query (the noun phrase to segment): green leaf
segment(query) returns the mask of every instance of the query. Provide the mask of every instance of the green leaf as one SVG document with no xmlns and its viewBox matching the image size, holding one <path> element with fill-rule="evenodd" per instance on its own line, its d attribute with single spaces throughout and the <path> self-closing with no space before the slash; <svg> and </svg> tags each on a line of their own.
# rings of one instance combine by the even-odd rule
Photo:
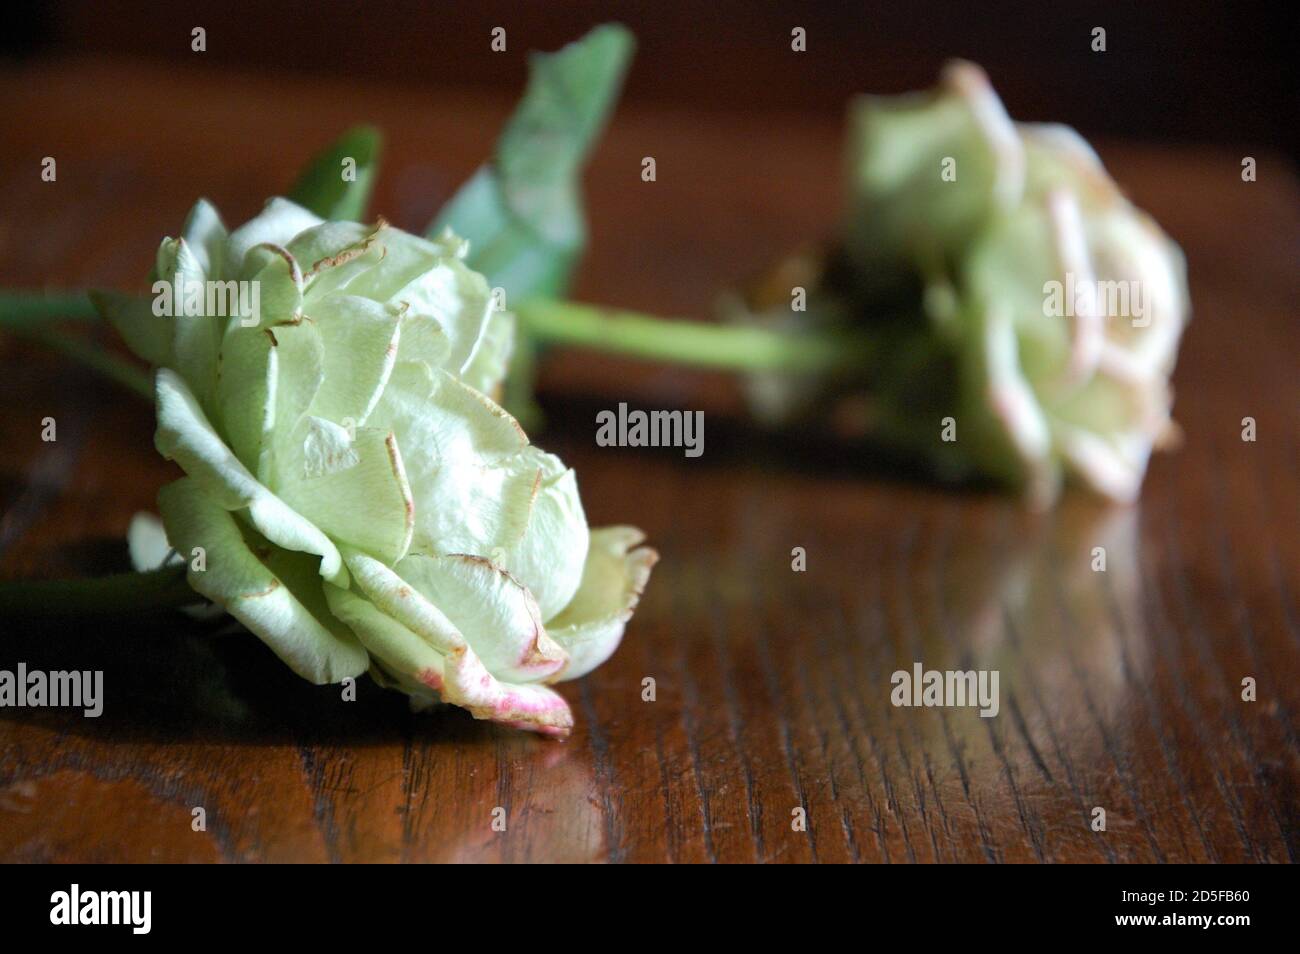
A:
<svg viewBox="0 0 1300 954">
<path fill-rule="evenodd" d="M 377 129 L 367 126 L 356 126 L 344 133 L 334 144 L 315 156 L 299 177 L 289 195 L 292 200 L 325 219 L 359 221 L 364 215 L 375 180 L 382 137 Z"/>
<path fill-rule="evenodd" d="M 615 100 L 635 44 L 629 31 L 618 24 L 605 24 L 554 54 L 531 54 L 529 80 L 524 96 L 500 137 L 493 160 L 478 170 L 443 209 L 427 231 L 432 238 L 448 227 L 471 243 L 467 265 L 487 276 L 489 285 L 503 287 L 511 299 L 563 295 L 585 243 L 586 231 L 578 181 L 581 167 Z"/>
</svg>

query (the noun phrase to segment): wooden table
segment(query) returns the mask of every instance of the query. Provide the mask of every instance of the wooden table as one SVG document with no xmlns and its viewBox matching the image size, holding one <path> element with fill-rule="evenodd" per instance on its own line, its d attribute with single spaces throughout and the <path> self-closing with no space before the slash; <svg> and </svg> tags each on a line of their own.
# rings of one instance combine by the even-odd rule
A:
<svg viewBox="0 0 1300 954">
<path fill-rule="evenodd" d="M 607 666 L 564 690 L 579 724 L 564 744 L 475 722 L 458 710 L 413 717 L 401 699 L 363 682 L 358 702 L 298 681 L 257 642 L 173 615 L 10 629 L 0 639 L 0 668 L 104 668 L 107 708 L 98 720 L 58 710 L 0 709 L 0 860 L 248 861 L 545 860 L 676 861 L 1288 861 L 1300 854 L 1300 564 L 1295 331 L 1298 193 L 1294 174 L 1278 156 L 1260 155 L 1258 182 L 1242 183 L 1239 153 L 1100 144 L 1113 172 L 1186 248 L 1196 313 L 1175 379 L 1185 447 L 1154 462 L 1140 506 L 1110 510 L 1079 496 L 1038 519 L 1001 497 L 903 482 L 869 460 L 769 439 L 743 425 L 731 383 L 711 376 L 567 355 L 550 363 L 542 385 L 551 427 L 538 440 L 576 467 L 592 523 L 633 522 L 645 528 L 663 557 L 622 648 Z M 200 192 L 238 223 L 289 182 L 297 164 L 351 121 L 372 120 L 391 131 L 376 211 L 416 229 L 487 153 L 509 103 L 466 94 L 245 79 L 99 61 L 12 67 L 0 81 L 0 285 L 104 285 L 139 289 L 160 236 L 173 233 Z M 686 110 L 621 112 L 588 175 L 594 244 L 576 293 L 584 299 L 705 317 L 717 292 L 796 244 L 829 233 L 838 214 L 840 137 L 836 124 L 795 115 L 699 115 Z M 151 449 L 151 409 L 64 361 L 8 339 L 0 341 L 0 571 L 6 578 L 88 574 L 123 567 L 126 522 L 175 471 Z M 707 452 L 597 449 L 593 411 L 616 403 L 706 410 Z M 904 709 L 889 704 L 890 674 L 919 660 L 929 669 L 999 669 L 1002 711 L 988 720 L 967 709 Z M 640 181 L 642 156 L 657 157 L 658 182 Z M 41 157 L 57 157 L 57 183 L 40 181 Z M 57 418 L 58 442 L 39 440 L 44 416 Z M 1092 547 L 1107 547 L 1107 572 L 1091 571 Z M 1257 419 L 1258 441 L 1241 441 L 1244 416 Z M 807 548 L 807 571 L 791 571 L 794 546 Z M 1257 701 L 1242 701 L 1243 678 L 1257 680 Z M 656 679 L 656 701 L 642 701 L 643 678 Z M 1093 808 L 1106 809 L 1106 831 L 1092 831 Z M 191 830 L 196 806 L 206 809 L 206 831 Z"/>
</svg>

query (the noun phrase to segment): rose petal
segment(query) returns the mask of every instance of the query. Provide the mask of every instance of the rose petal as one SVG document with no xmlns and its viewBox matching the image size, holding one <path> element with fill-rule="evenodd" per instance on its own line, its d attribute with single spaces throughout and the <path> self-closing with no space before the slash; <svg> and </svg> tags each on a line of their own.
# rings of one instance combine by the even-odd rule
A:
<svg viewBox="0 0 1300 954">
<path fill-rule="evenodd" d="M 146 512 L 138 512 L 133 515 L 128 527 L 127 538 L 130 557 L 133 568 L 139 572 L 147 572 L 159 569 L 164 563 L 177 564 L 182 562 L 169 543 L 162 521 L 158 517 Z"/>
<path fill-rule="evenodd" d="M 224 335 L 217 375 L 214 418 L 218 421 L 228 444 L 243 464 L 252 471 L 258 471 L 264 444 L 272 433 L 275 423 L 275 397 L 277 369 L 277 356 L 273 355 L 272 338 L 262 329 L 241 327 L 238 323 L 230 323 Z"/>
<path fill-rule="evenodd" d="M 639 546 L 645 535 L 635 527 L 613 526 L 591 530 L 591 541 L 581 583 L 571 603 L 547 624 L 551 638 L 568 652 L 569 662 L 550 681 L 575 679 L 587 674 L 607 660 L 619 645 L 627 622 L 631 617 L 658 558 L 656 550 Z"/>
<path fill-rule="evenodd" d="M 397 356 L 400 334 L 400 313 L 368 299 L 349 295 L 336 295 L 306 306 L 308 316 L 319 330 L 324 350 L 324 374 L 328 385 L 319 390 L 310 413 L 341 424 L 359 427 L 364 424 L 383 394 Z"/>
<path fill-rule="evenodd" d="M 503 311 L 493 311 L 490 315 L 477 349 L 468 364 L 460 374 L 461 379 L 471 387 L 487 395 L 494 396 L 504 380 L 513 350 L 516 330 L 514 314 Z"/>
<path fill-rule="evenodd" d="M 347 261 L 356 261 L 357 255 L 342 253 L 358 251 L 376 233 L 373 227 L 362 223 L 343 221 L 325 221 L 306 229 L 295 235 L 287 248 L 291 255 L 300 262 L 304 270 L 317 277 Z M 331 288 L 337 288 L 338 284 L 331 283 Z"/>
<path fill-rule="evenodd" d="M 408 555 L 393 570 L 422 597 L 443 612 L 463 635 L 485 666 L 498 677 L 510 681 L 527 682 L 542 681 L 560 669 L 567 660 L 567 654 L 548 636 L 534 597 L 518 580 L 500 567 L 481 557 L 462 555 L 430 556 Z"/>
<path fill-rule="evenodd" d="M 250 521 L 269 540 L 288 549 L 321 556 L 320 573 L 327 578 L 341 582 L 347 579 L 338 550 L 323 532 L 292 509 L 253 477 L 215 431 L 185 383 L 174 371 L 164 368 L 158 370 L 155 381 L 158 424 L 154 443 L 166 459 L 176 460 L 204 491 L 211 495 L 218 505 L 229 511 L 248 508 Z"/>
<path fill-rule="evenodd" d="M 479 346 L 493 309 L 489 289 L 483 276 L 471 270 L 456 258 L 438 258 L 424 264 L 425 268 L 392 294 L 388 301 L 406 306 L 410 314 L 428 317 L 436 322 L 448 340 L 450 349 L 441 365 L 453 373 L 460 374 L 469 364 Z M 363 279 L 359 284 L 364 288 L 367 282 Z M 441 366 L 430 361 L 432 366 Z"/>
<path fill-rule="evenodd" d="M 306 209 L 286 199 L 277 197 L 269 200 L 260 214 L 231 233 L 226 246 L 226 256 L 222 272 L 232 277 L 243 277 L 245 258 L 251 249 L 258 245 L 273 244 L 288 248 L 295 237 L 307 229 L 320 224 L 322 220 Z"/>
<path fill-rule="evenodd" d="M 435 367 L 446 367 L 451 351 L 451 343 L 441 325 L 429 316 L 413 313 L 408 309 L 402 311 L 398 363 L 409 362 L 426 366 L 431 369 Z"/>
<path fill-rule="evenodd" d="M 213 277 L 224 271 L 228 233 L 215 207 L 205 199 L 200 199 L 191 210 L 183 226 L 181 236 L 195 257 L 203 275 Z"/>
<path fill-rule="evenodd" d="M 334 424 L 311 417 L 298 431 L 302 438 L 296 460 L 284 460 L 276 490 L 288 506 L 297 511 L 339 543 L 347 543 L 392 565 L 405 555 L 412 536 L 415 509 L 396 438 L 391 432 L 372 428 L 359 428 L 353 437 Z M 322 446 L 329 439 L 336 443 L 331 449 Z"/>
<path fill-rule="evenodd" d="M 189 564 L 187 579 L 195 591 L 219 604 L 257 635 L 297 674 L 317 684 L 338 682 L 366 671 L 369 657 L 350 631 L 331 616 L 324 603 L 321 585 L 310 558 L 260 542 L 266 552 L 259 554 L 249 545 L 260 540 L 252 530 L 243 530 L 237 520 L 204 491 L 196 479 L 187 476 L 161 489 L 158 502 L 169 538 Z M 203 547 L 205 568 L 195 569 L 194 549 Z"/>
<path fill-rule="evenodd" d="M 297 321 L 301 317 L 304 294 L 304 277 L 299 263 L 283 246 L 264 244 L 251 249 L 246 259 L 246 269 L 252 272 L 251 282 L 255 283 L 258 290 L 258 315 L 241 315 L 241 325 L 248 327 L 267 327 L 289 321 Z"/>
<path fill-rule="evenodd" d="M 405 453 L 407 474 L 416 500 L 438 501 L 437 506 L 417 507 L 414 550 L 439 555 L 461 553 L 486 557 L 511 572 L 535 595 L 544 620 L 568 603 L 580 582 L 588 541 L 586 522 L 573 473 L 555 457 L 531 447 L 517 422 L 490 399 L 444 371 L 421 372 L 415 362 L 403 362 L 402 374 L 394 376 L 370 423 L 393 430 L 404 448 L 420 448 L 421 453 Z"/>
<path fill-rule="evenodd" d="M 495 678 L 461 639 L 462 649 L 449 654 L 438 651 L 423 638 L 365 598 L 334 586 L 326 586 L 326 594 L 332 613 L 349 625 L 373 656 L 403 679 L 416 679 L 446 701 L 467 709 L 476 719 L 486 719 L 553 736 L 568 736 L 573 723 L 572 714 L 562 697 L 544 686 L 503 683 Z"/>
<path fill-rule="evenodd" d="M 180 303 L 173 302 L 173 315 L 169 318 L 173 332 L 173 358 L 170 366 L 180 373 L 203 406 L 209 407 L 215 385 L 219 347 L 229 316 L 207 314 L 207 275 L 197 250 L 182 238 L 178 242 L 172 272 L 159 276 L 179 291 Z M 202 296 L 202 302 L 191 301 L 191 295 Z"/>
<path fill-rule="evenodd" d="M 277 481 L 275 470 L 278 457 L 295 456 L 292 441 L 324 379 L 324 347 L 315 324 L 305 321 L 290 321 L 266 327 L 241 327 L 238 322 L 230 323 L 225 334 L 218 374 L 216 403 L 221 429 L 240 460 L 274 491 Z"/>
<path fill-rule="evenodd" d="M 1047 420 L 1035 392 L 1022 373 L 1018 352 L 1019 346 L 1011 320 L 998 304 L 984 309 L 982 322 L 977 323 L 976 332 L 982 336 L 975 363 L 980 369 L 972 374 L 971 386 L 984 389 L 979 406 L 988 408 L 1019 460 L 1029 497 L 1041 505 L 1049 504 L 1059 491 L 1059 477 L 1051 455 L 1052 442 Z"/>
<path fill-rule="evenodd" d="M 481 662 L 502 678 L 528 681 L 541 680 L 564 665 L 566 654 L 547 636 L 530 593 L 497 567 L 475 558 L 409 556 L 394 570 L 366 555 L 344 548 L 345 558 L 360 590 L 384 612 L 448 657 L 486 656 Z"/>
<path fill-rule="evenodd" d="M 1137 498 L 1145 471 L 1151 447 L 1151 437 L 1142 434 L 1114 435 L 1107 439 L 1086 430 L 1057 426 L 1056 431 L 1062 453 L 1070 466 L 1070 472 L 1084 481 L 1093 491 L 1120 503 L 1130 503 Z"/>
</svg>

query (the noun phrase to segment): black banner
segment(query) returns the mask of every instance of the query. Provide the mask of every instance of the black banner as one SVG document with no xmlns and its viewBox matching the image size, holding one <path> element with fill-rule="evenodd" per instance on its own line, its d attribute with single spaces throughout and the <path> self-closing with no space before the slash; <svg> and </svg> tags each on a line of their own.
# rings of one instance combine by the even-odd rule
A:
<svg viewBox="0 0 1300 954">
<path fill-rule="evenodd" d="M 564 936 L 574 939 L 612 917 L 622 920 L 646 918 L 646 930 L 707 926 L 727 936 L 784 918 L 830 924 L 851 919 L 863 938 L 911 923 L 927 941 L 991 939 L 988 931 L 1053 930 L 1068 938 L 1104 935 L 1187 940 L 1197 935 L 1229 944 L 1258 929 L 1279 931 L 1292 921 L 1293 873 L 1283 868 L 1239 866 L 1008 866 L 884 867 L 873 870 L 801 872 L 793 882 L 784 871 L 686 874 L 703 879 L 683 895 L 682 872 L 656 886 L 657 873 L 621 874 L 485 870 L 429 871 L 409 867 L 239 866 L 34 866 L 9 869 L 0 915 L 7 937 L 74 935 L 81 941 L 115 938 L 130 943 L 149 938 L 213 941 L 286 933 L 303 942 L 339 942 L 349 939 L 434 941 L 457 927 L 493 933 L 537 931 L 540 943 L 563 925 Z"/>
</svg>

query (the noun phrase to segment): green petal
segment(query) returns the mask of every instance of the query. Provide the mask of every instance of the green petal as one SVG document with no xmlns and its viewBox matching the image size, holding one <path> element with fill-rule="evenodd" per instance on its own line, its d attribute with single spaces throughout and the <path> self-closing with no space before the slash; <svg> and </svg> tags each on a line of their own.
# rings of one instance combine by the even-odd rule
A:
<svg viewBox="0 0 1300 954">
<path fill-rule="evenodd" d="M 984 231 L 967 249 L 960 282 L 964 293 L 969 299 L 993 304 L 1009 317 L 1019 339 L 1020 363 L 1028 377 L 1037 383 L 1045 384 L 1063 372 L 1069 360 L 1071 332 L 1077 325 L 1077 317 L 1045 317 L 1045 282 L 1064 279 L 1044 204 L 1024 205 Z"/>
<path fill-rule="evenodd" d="M 157 416 L 156 447 L 165 458 L 175 460 L 226 511 L 248 508 L 250 521 L 261 533 L 278 546 L 320 556 L 320 575 L 332 580 L 346 580 L 346 574 L 336 547 L 322 531 L 292 509 L 254 478 L 214 430 L 183 380 L 169 369 L 161 368 L 156 375 Z"/>
<path fill-rule="evenodd" d="M 371 422 L 372 426 L 386 426 L 395 431 L 406 450 L 408 472 L 418 496 L 423 489 L 414 474 L 418 466 L 421 474 L 427 475 L 437 468 L 439 460 L 471 460 L 483 455 L 493 460 L 508 457 L 529 446 L 528 438 L 516 421 L 502 408 L 446 371 L 432 369 L 423 362 L 403 362 L 395 369 Z"/>
<path fill-rule="evenodd" d="M 396 438 L 391 432 L 372 428 L 359 428 L 352 439 L 344 428 L 317 418 L 310 418 L 301 429 L 298 464 L 290 463 L 282 470 L 277 489 L 285 502 L 337 541 L 351 545 L 392 565 L 405 555 L 411 539 L 414 521 L 414 507 Z M 293 469 L 295 479 L 288 479 L 283 470 Z"/>
<path fill-rule="evenodd" d="M 495 396 L 504 381 L 513 349 L 516 331 L 514 314 L 504 311 L 492 311 L 477 349 L 460 376 L 466 384 L 486 394 Z"/>
<path fill-rule="evenodd" d="M 446 656 L 460 655 L 469 650 L 468 641 L 441 609 L 428 601 L 392 568 L 378 560 L 358 551 L 345 547 L 343 551 L 349 571 L 361 591 L 386 614 L 417 635 L 427 644 Z"/>
<path fill-rule="evenodd" d="M 200 199 L 191 210 L 183 226 L 181 236 L 194 254 L 204 276 L 215 277 L 223 272 L 228 233 L 215 207 L 205 199 Z"/>
<path fill-rule="evenodd" d="M 404 363 L 401 375 L 391 381 L 371 425 L 393 429 L 403 450 L 407 474 L 417 504 L 414 550 L 437 555 L 460 553 L 485 557 L 509 570 L 534 594 L 545 619 L 566 605 L 578 587 L 589 540 L 574 475 L 556 458 L 531 447 L 515 420 L 488 398 L 444 371 L 433 371 L 431 392 L 420 390 L 429 383 L 413 363 Z"/>
<path fill-rule="evenodd" d="M 155 261 L 150 276 L 151 283 L 158 280 L 167 280 L 175 270 L 176 255 L 180 244 L 178 239 L 167 237 L 162 240 L 156 253 Z"/>
<path fill-rule="evenodd" d="M 535 482 L 526 508 L 507 515 L 508 521 L 485 552 L 527 584 L 536 597 L 544 619 L 552 617 L 569 603 L 579 586 L 589 544 L 588 528 L 577 487 L 576 474 L 553 455 L 528 447 L 502 468 L 511 473 L 533 473 Z"/>
<path fill-rule="evenodd" d="M 436 557 L 416 554 L 407 557 L 394 567 L 394 571 L 425 599 L 442 611 L 461 633 L 486 667 L 499 679 L 522 682 L 544 681 L 567 662 L 567 654 L 547 635 L 538 606 L 532 594 L 518 580 L 498 566 L 480 557 L 457 555 Z"/>
<path fill-rule="evenodd" d="M 371 656 L 383 663 L 388 670 L 435 691 L 442 686 L 445 657 L 422 638 L 382 612 L 368 600 L 348 590 L 327 584 L 324 589 L 330 612 L 350 628 Z"/>
<path fill-rule="evenodd" d="M 339 587 L 326 586 L 326 594 L 332 612 L 351 627 L 360 641 L 401 686 L 416 682 L 439 695 L 444 701 L 466 708 L 476 719 L 488 719 L 518 728 L 561 737 L 569 734 L 573 723 L 572 715 L 563 698 L 543 685 L 503 683 L 484 667 L 479 657 L 458 638 L 460 647 L 444 653 L 396 618 L 385 613 L 377 604 Z M 390 595 L 390 602 L 411 599 L 400 580 Z M 444 617 L 442 625 L 456 631 Z"/>
<path fill-rule="evenodd" d="M 375 227 L 361 223 L 346 221 L 325 221 L 299 233 L 287 247 L 291 255 L 302 264 L 304 271 L 320 274 L 332 266 L 331 261 L 346 251 L 364 245 L 375 232 Z"/>
<path fill-rule="evenodd" d="M 634 527 L 613 526 L 591 530 L 591 541 L 580 587 L 569 605 L 547 625 L 551 637 L 569 654 L 569 662 L 551 681 L 575 679 L 587 674 L 608 659 L 620 643 L 626 623 L 631 617 L 659 555 L 653 549 L 638 546 L 644 539 L 644 534 Z"/>
<path fill-rule="evenodd" d="M 351 283 L 377 267 L 386 260 L 387 248 L 377 240 L 379 229 L 358 223 L 329 222 L 303 233 L 288 247 L 292 255 L 306 266 L 305 274 L 307 306 L 331 295 L 346 293 Z"/>
<path fill-rule="evenodd" d="M 231 323 L 227 329 L 223 341 L 217 379 L 214 417 L 221 422 L 223 432 L 229 445 L 239 459 L 250 471 L 258 472 L 263 446 L 275 423 L 275 390 L 276 362 L 270 337 L 262 329 L 241 327 L 238 323 Z"/>
<path fill-rule="evenodd" d="M 173 330 L 173 358 L 171 366 L 181 374 L 204 406 L 208 406 L 215 388 L 219 347 L 229 316 L 206 314 L 206 306 L 208 274 L 205 269 L 203 251 L 182 238 L 178 243 L 172 273 L 162 277 L 179 289 L 181 298 L 179 312 L 170 319 Z M 190 289 L 197 289 L 204 299 L 195 311 L 189 299 Z"/>
<path fill-rule="evenodd" d="M 953 62 L 946 67 L 942 85 L 931 94 L 896 97 L 862 97 L 851 108 L 850 162 L 854 203 L 850 213 L 848 244 L 858 266 L 877 280 L 892 274 L 900 259 L 923 265 L 957 257 L 962 246 L 999 209 L 1011 208 L 1023 193 L 1025 158 L 1017 131 L 982 71 L 971 63 Z M 954 177 L 940 175 L 949 159 Z"/>
<path fill-rule="evenodd" d="M 1059 493 L 1060 471 L 1052 456 L 1050 427 L 1039 400 L 1020 365 L 1020 348 L 1011 318 L 997 304 L 985 307 L 973 306 L 969 332 L 975 336 L 966 350 L 963 378 L 965 412 L 959 416 L 959 428 L 964 418 L 969 439 L 959 436 L 959 444 L 965 440 L 986 473 L 1023 484 L 1030 498 L 1040 505 L 1049 504 Z"/>
<path fill-rule="evenodd" d="M 263 332 L 271 346 L 270 355 L 273 360 L 274 390 L 274 437 L 279 440 L 270 453 L 274 456 L 294 456 L 293 438 L 325 384 L 325 346 L 319 329 L 314 323 L 305 320 L 298 323 L 281 324 Z M 259 463 L 259 474 L 265 482 L 275 471 L 277 460 L 268 460 L 264 441 L 263 456 Z"/>
<path fill-rule="evenodd" d="M 295 237 L 307 229 L 320 224 L 322 220 L 311 212 L 288 200 L 277 197 L 269 200 L 260 214 L 231 233 L 226 248 L 226 256 L 223 273 L 230 277 L 244 277 L 245 259 L 250 250 L 259 245 L 270 244 L 288 247 Z"/>
<path fill-rule="evenodd" d="M 447 367 L 451 350 L 451 343 L 441 325 L 431 317 L 403 310 L 399 307 L 402 312 L 398 362 L 415 362 L 431 369 L 435 367 Z"/>
<path fill-rule="evenodd" d="M 469 362 L 477 348 L 492 309 L 491 291 L 482 275 L 468 268 L 450 251 L 459 245 L 452 235 L 440 243 L 433 243 L 387 227 L 378 234 L 378 241 L 384 243 L 387 253 L 382 265 L 357 278 L 348 288 L 349 294 L 361 295 L 405 309 L 408 315 L 428 317 L 438 324 L 450 347 L 449 353 L 439 361 L 425 354 L 410 354 L 412 359 L 428 361 L 434 367 L 443 366 L 454 373 L 460 373 Z"/>
<path fill-rule="evenodd" d="M 400 337 L 400 313 L 371 300 L 348 295 L 328 297 L 310 307 L 308 315 L 319 331 L 324 349 L 325 382 L 312 405 L 312 414 L 343 424 L 349 422 L 358 427 L 365 423 L 383 393 L 396 359 Z"/>
<path fill-rule="evenodd" d="M 248 327 L 268 327 L 287 321 L 297 321 L 301 316 L 304 292 L 304 278 L 298 261 L 284 248 L 277 245 L 266 244 L 253 247 L 246 258 L 246 267 L 253 275 L 252 280 L 258 289 L 259 309 L 258 321 Z"/>
<path fill-rule="evenodd" d="M 162 366 L 172 362 L 173 318 L 157 316 L 153 312 L 153 299 L 148 296 L 131 296 L 112 291 L 91 291 L 90 297 L 99 314 L 114 326 L 132 352 L 152 366 Z"/>
<path fill-rule="evenodd" d="M 218 373 L 216 418 L 240 460 L 268 487 L 275 490 L 278 484 L 276 470 L 280 457 L 296 457 L 293 439 L 324 379 L 324 348 L 316 325 L 305 320 L 266 327 L 243 328 L 237 321 L 227 326 Z"/>
<path fill-rule="evenodd" d="M 354 286 L 349 282 L 349 292 L 378 301 L 387 301 L 400 289 L 440 262 L 448 254 L 446 249 L 433 242 L 392 227 L 381 220 L 369 237 L 382 251 L 382 267 L 370 269 L 353 277 Z"/>
<path fill-rule="evenodd" d="M 267 545 L 250 531 L 243 531 L 238 521 L 192 478 L 182 478 L 160 490 L 159 504 L 169 537 L 191 565 L 186 578 L 197 592 L 219 604 L 264 641 L 295 673 L 317 684 L 332 683 L 366 672 L 370 659 L 349 630 L 331 617 L 325 605 L 321 582 L 309 558 Z M 193 550 L 203 548 L 205 569 L 196 569 Z M 253 547 L 261 543 L 266 552 L 260 557 Z"/>
<path fill-rule="evenodd" d="M 389 301 L 408 305 L 411 313 L 429 317 L 438 323 L 450 343 L 450 350 L 443 362 L 449 371 L 460 374 L 470 362 L 484 333 L 492 307 L 490 292 L 482 276 L 453 261 L 434 266 L 395 293 Z"/>
</svg>

